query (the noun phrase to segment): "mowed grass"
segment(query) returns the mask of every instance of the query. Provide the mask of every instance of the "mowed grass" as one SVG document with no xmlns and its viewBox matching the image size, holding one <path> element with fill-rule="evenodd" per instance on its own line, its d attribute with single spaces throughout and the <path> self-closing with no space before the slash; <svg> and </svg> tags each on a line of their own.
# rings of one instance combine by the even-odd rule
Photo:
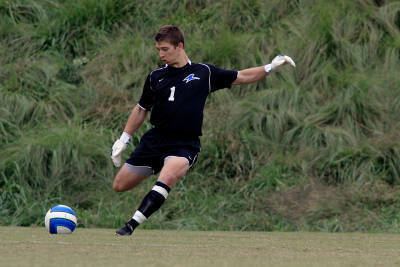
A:
<svg viewBox="0 0 400 267">
<path fill-rule="evenodd" d="M 71 235 L 49 235 L 44 228 L 0 227 L 0 266 L 156 266 L 400 266 L 400 234 L 365 234 L 357 233 L 345 234 L 293 232 L 289 233 L 271 232 L 217 232 L 183 231 L 139 230 L 131 237 L 115 237 L 113 229 L 79 229 Z"/>
</svg>

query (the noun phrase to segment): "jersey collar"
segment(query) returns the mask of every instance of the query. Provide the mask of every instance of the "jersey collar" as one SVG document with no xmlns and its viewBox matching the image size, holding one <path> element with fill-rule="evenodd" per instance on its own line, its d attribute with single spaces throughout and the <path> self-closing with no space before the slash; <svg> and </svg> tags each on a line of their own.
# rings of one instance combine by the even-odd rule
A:
<svg viewBox="0 0 400 267">
<path fill-rule="evenodd" d="M 190 59 L 189 58 L 187 64 L 180 68 L 178 68 L 170 66 L 167 63 L 165 66 L 168 70 L 173 71 L 185 70 L 187 68 L 192 65 L 192 63 Z"/>
</svg>

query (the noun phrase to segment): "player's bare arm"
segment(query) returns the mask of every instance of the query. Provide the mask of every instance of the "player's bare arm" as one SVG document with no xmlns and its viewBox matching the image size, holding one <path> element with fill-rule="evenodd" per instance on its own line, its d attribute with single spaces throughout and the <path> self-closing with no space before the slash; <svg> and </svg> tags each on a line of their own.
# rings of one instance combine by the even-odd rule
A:
<svg viewBox="0 0 400 267">
<path fill-rule="evenodd" d="M 264 65 L 259 67 L 255 67 L 242 70 L 238 71 L 238 74 L 236 79 L 232 84 L 234 85 L 247 84 L 256 82 L 265 78 L 268 74 L 264 69 Z"/>
<path fill-rule="evenodd" d="M 112 148 L 111 158 L 113 162 L 116 167 L 120 167 L 122 159 L 122 153 L 126 148 L 133 134 L 136 130 L 140 128 L 146 118 L 148 112 L 137 104 L 132 110 L 125 127 L 123 132 L 120 138 L 116 140 Z"/>
<path fill-rule="evenodd" d="M 272 62 L 264 66 L 255 67 L 241 70 L 238 73 L 236 80 L 232 83 L 233 85 L 246 84 L 253 83 L 263 79 L 273 71 L 277 69 L 277 68 L 286 64 L 289 64 L 295 67 L 295 63 L 294 62 L 289 56 L 283 55 L 277 55 L 272 61 Z"/>
<path fill-rule="evenodd" d="M 136 132 L 140 127 L 142 125 L 146 118 L 148 111 L 147 111 L 138 105 L 136 105 L 132 110 L 130 115 L 127 121 L 125 128 L 124 127 L 124 132 L 132 136 L 134 132 Z"/>
</svg>

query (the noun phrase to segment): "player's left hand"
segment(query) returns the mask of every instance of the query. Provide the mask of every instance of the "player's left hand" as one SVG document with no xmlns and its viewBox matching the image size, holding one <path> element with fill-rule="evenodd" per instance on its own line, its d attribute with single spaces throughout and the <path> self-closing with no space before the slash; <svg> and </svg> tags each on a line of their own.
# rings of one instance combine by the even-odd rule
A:
<svg viewBox="0 0 400 267">
<path fill-rule="evenodd" d="M 294 67 L 296 66 L 295 63 L 292 58 L 286 55 L 277 55 L 271 62 L 270 64 L 265 65 L 265 67 L 264 67 L 266 72 L 269 73 L 277 69 L 277 68 L 286 64 L 289 64 Z"/>
</svg>

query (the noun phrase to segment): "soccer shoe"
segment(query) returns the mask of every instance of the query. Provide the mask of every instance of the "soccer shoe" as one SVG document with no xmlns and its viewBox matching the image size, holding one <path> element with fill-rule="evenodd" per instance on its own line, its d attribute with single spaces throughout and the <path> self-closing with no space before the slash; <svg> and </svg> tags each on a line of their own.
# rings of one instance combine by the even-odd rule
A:
<svg viewBox="0 0 400 267">
<path fill-rule="evenodd" d="M 133 231 L 133 227 L 128 223 L 125 223 L 125 226 L 124 226 L 116 231 L 116 235 L 119 236 L 127 236 L 132 235 Z"/>
</svg>

